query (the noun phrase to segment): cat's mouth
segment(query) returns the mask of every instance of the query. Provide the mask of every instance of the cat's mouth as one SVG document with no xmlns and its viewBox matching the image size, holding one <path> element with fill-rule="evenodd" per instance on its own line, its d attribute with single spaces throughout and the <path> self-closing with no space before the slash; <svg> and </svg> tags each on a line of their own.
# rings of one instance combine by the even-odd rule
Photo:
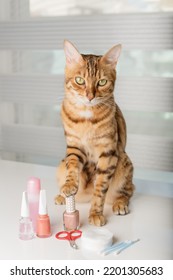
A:
<svg viewBox="0 0 173 280">
<path fill-rule="evenodd" d="M 85 105 L 88 106 L 94 106 L 98 104 L 98 102 L 96 98 L 91 99 L 93 100 L 88 100 L 88 98 L 85 102 Z"/>
<path fill-rule="evenodd" d="M 72 99 L 75 103 L 77 106 L 81 106 L 83 105 L 87 107 L 92 107 L 102 103 L 105 104 L 105 101 L 106 103 L 108 98 L 109 100 L 109 98 L 105 96 L 106 97 L 101 97 L 101 96 L 99 97 L 97 96 L 90 100 L 86 97 L 88 96 L 83 96 L 78 94 L 78 93 L 75 92 L 77 91 L 71 91 L 71 94 L 73 95 L 68 95 L 68 98 Z"/>
<path fill-rule="evenodd" d="M 87 97 L 83 96 L 79 96 L 79 95 L 75 93 L 74 96 L 75 94 L 76 104 L 79 105 L 84 105 L 88 107 L 94 106 L 98 104 L 99 102 L 100 104 L 100 102 L 97 97 L 95 97 L 91 100 L 90 101 Z"/>
</svg>

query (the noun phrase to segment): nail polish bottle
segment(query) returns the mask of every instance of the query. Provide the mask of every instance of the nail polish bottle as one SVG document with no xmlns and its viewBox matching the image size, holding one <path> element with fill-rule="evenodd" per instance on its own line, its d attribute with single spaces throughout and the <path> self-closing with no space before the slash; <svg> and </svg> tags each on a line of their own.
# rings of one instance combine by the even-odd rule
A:
<svg viewBox="0 0 173 280">
<path fill-rule="evenodd" d="M 63 214 L 63 217 L 64 229 L 68 231 L 75 230 L 79 228 L 79 211 L 75 209 L 75 197 L 72 195 L 68 197 L 66 197 L 66 210 Z"/>
<path fill-rule="evenodd" d="M 37 224 L 36 235 L 41 238 L 45 238 L 51 236 L 51 231 L 50 220 L 48 215 L 47 206 L 46 196 L 46 192 L 45 190 L 41 190 L 40 192 L 39 203 L 39 213 L 37 219 Z"/>
<path fill-rule="evenodd" d="M 29 207 L 30 217 L 32 221 L 33 225 L 34 232 L 36 232 L 36 227 L 38 214 L 39 206 L 39 196 L 41 187 L 40 184 L 40 179 L 35 177 L 32 177 L 28 180 L 27 185 L 27 191 Z"/>
<path fill-rule="evenodd" d="M 28 202 L 27 193 L 25 192 L 24 191 L 22 196 L 21 213 L 21 217 L 19 223 L 19 238 L 23 240 L 29 240 L 33 238 L 34 236 L 33 225 L 31 220 L 29 216 L 29 211 Z"/>
</svg>

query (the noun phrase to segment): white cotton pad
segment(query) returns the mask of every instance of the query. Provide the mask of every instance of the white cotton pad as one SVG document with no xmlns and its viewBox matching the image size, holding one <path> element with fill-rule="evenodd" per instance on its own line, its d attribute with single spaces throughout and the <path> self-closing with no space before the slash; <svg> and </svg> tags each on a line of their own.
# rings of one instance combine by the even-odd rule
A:
<svg viewBox="0 0 173 280">
<path fill-rule="evenodd" d="M 108 246 L 111 246 L 113 241 L 113 233 L 108 230 L 104 228 L 93 228 L 95 229 L 91 229 L 83 230 L 83 231 L 80 244 L 81 244 L 82 249 L 93 250 L 91 251 L 99 252 L 104 249 Z"/>
</svg>

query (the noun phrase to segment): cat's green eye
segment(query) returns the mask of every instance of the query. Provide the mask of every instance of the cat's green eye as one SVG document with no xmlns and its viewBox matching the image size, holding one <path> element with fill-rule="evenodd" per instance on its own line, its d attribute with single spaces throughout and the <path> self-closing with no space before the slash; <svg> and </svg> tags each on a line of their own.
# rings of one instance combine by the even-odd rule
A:
<svg viewBox="0 0 173 280">
<path fill-rule="evenodd" d="M 101 86 L 102 86 L 106 85 L 107 81 L 106 79 L 102 79 L 98 81 L 98 85 Z"/>
<path fill-rule="evenodd" d="M 81 77 L 76 77 L 75 79 L 76 83 L 80 85 L 84 85 L 85 84 L 85 80 Z"/>
</svg>

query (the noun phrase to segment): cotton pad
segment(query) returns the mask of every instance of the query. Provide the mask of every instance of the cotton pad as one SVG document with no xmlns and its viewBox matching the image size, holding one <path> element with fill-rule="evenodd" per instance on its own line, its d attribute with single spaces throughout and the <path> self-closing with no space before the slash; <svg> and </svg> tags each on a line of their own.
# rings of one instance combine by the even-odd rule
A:
<svg viewBox="0 0 173 280">
<path fill-rule="evenodd" d="M 95 228 L 93 229 L 89 229 L 83 230 L 83 234 L 82 235 L 80 244 L 82 249 L 90 250 L 92 251 L 99 252 L 104 249 L 108 246 L 111 246 L 113 241 L 113 233 L 106 229 L 100 228 Z"/>
</svg>

